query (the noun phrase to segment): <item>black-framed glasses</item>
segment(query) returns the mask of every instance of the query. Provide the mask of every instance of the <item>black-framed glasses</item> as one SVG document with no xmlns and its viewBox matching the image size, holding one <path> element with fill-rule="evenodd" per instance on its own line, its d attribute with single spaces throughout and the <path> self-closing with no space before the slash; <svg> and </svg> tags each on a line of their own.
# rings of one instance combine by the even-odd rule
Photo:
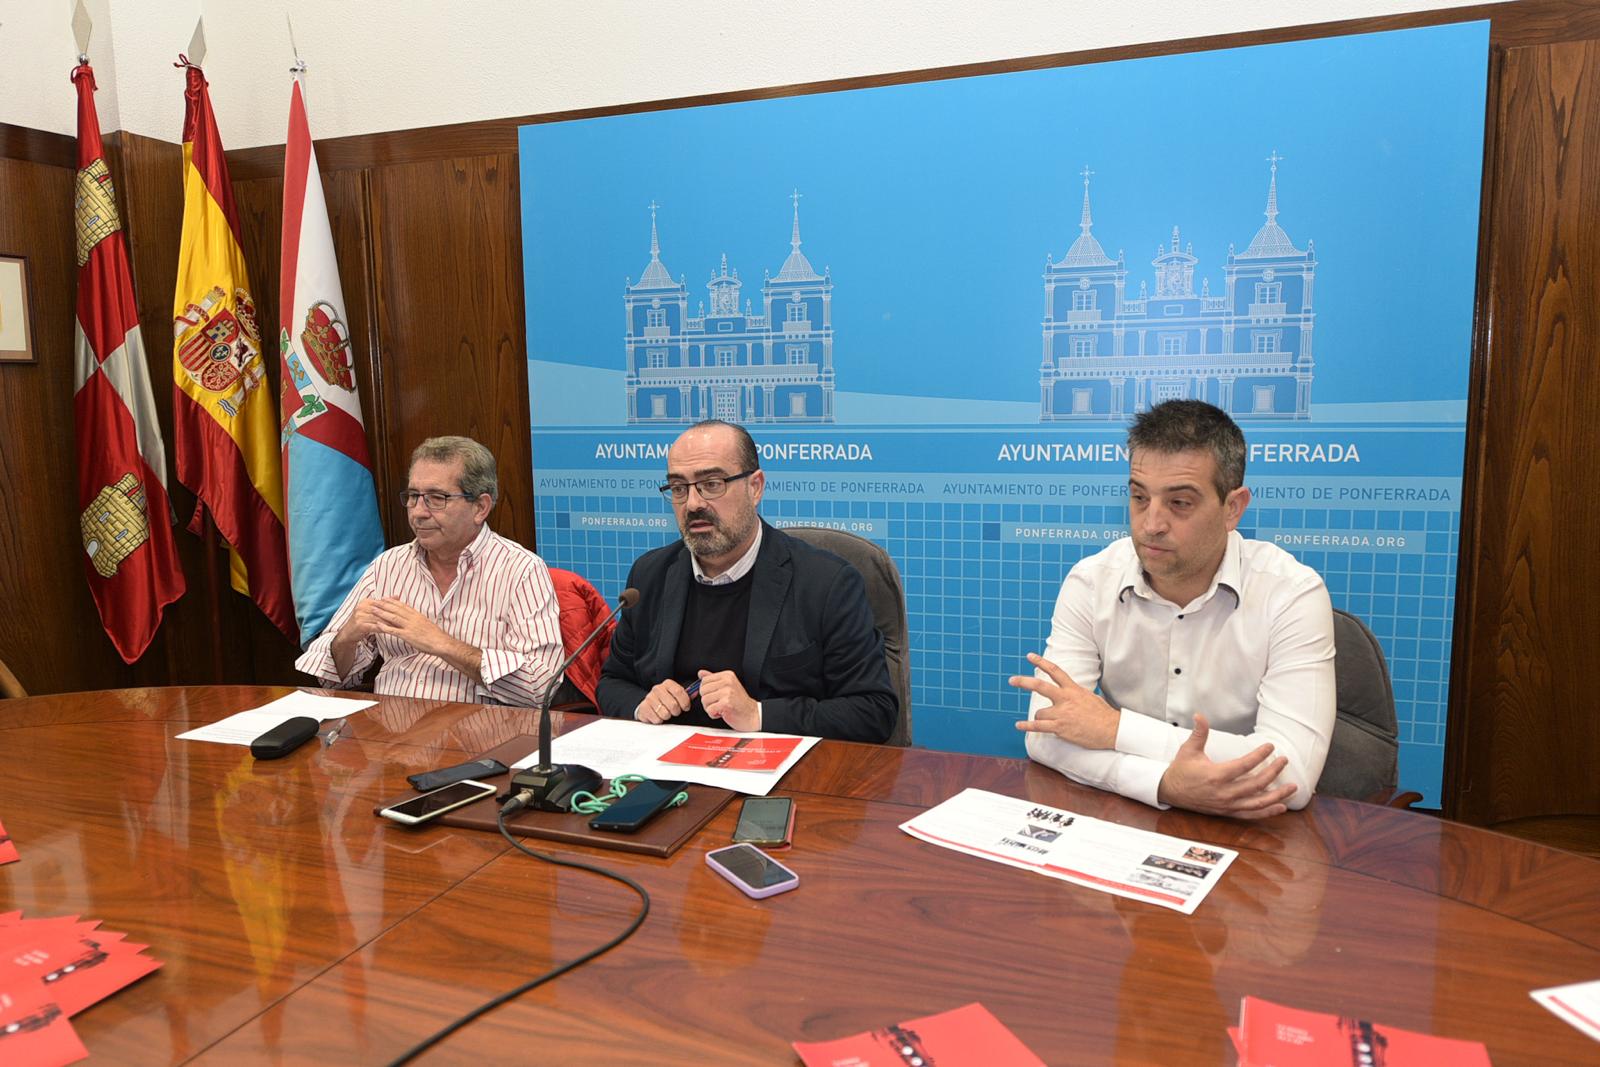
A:
<svg viewBox="0 0 1600 1067">
<path fill-rule="evenodd" d="M 707 478 L 697 481 L 679 481 L 669 482 L 658 487 L 659 491 L 675 502 L 682 502 L 687 500 L 691 488 L 697 489 L 703 499 L 715 499 L 724 495 L 733 482 L 749 477 L 757 471 L 749 470 L 737 474 Z"/>
<path fill-rule="evenodd" d="M 462 493 L 448 493 L 435 491 L 419 492 L 407 489 L 398 493 L 398 500 L 406 510 L 410 510 L 420 500 L 430 512 L 442 511 L 452 499 L 458 498 L 470 501 L 477 499 L 473 495 Z"/>
</svg>

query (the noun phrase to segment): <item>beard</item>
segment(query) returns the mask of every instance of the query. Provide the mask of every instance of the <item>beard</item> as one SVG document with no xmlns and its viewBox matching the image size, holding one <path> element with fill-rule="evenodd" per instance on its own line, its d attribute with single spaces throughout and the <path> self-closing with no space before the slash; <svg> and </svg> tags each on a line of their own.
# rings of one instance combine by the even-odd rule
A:
<svg viewBox="0 0 1600 1067">
<path fill-rule="evenodd" d="M 737 526 L 728 524 L 715 512 L 709 509 L 698 509 L 684 514 L 681 526 L 682 535 L 685 543 L 693 555 L 700 559 L 721 557 L 736 547 L 752 532 L 754 518 Z M 705 522 L 711 525 L 711 530 L 691 532 L 688 527 L 694 522 Z"/>
</svg>

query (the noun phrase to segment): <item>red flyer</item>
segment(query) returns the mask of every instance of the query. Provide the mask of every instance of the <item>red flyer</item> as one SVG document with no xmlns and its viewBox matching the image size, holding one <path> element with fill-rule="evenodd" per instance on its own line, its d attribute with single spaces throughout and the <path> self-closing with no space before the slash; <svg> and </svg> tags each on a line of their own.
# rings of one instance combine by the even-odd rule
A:
<svg viewBox="0 0 1600 1067">
<path fill-rule="evenodd" d="M 27 986 L 18 989 L 0 990 L 0 1062 L 15 1067 L 62 1067 L 86 1058 L 89 1053 L 73 1029 L 66 1014 L 42 986 Z"/>
<path fill-rule="evenodd" d="M 1253 997 L 1243 998 L 1238 1039 L 1241 1067 L 1345 1067 L 1354 1062 L 1378 1062 L 1390 1067 L 1491 1067 L 1487 1049 L 1482 1043 L 1436 1036 L 1348 1017 L 1289 1008 Z"/>
<path fill-rule="evenodd" d="M 19 855 L 16 846 L 5 829 L 4 825 L 0 822 L 0 865 L 18 861 Z"/>
<path fill-rule="evenodd" d="M 1044 1063 L 980 1003 L 975 1002 L 956 1009 L 840 1039 L 823 1042 L 794 1042 L 792 1046 L 807 1067 L 899 1067 L 918 1062 L 945 1067 L 1044 1067 Z"/>
<path fill-rule="evenodd" d="M 777 771 L 802 740 L 796 737 L 752 737 L 729 734 L 696 733 L 659 758 L 660 762 L 733 770 Z"/>
</svg>

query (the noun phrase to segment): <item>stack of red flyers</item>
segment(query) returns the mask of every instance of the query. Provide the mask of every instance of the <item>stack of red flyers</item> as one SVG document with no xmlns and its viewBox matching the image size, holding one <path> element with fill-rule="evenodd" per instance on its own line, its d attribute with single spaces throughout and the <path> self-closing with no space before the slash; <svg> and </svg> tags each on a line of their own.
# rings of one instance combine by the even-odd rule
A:
<svg viewBox="0 0 1600 1067">
<path fill-rule="evenodd" d="M 1044 1067 L 1044 1063 L 1034 1054 L 982 1004 L 975 1002 L 959 1008 L 832 1041 L 791 1043 L 807 1067 L 905 1067 L 912 1064 L 933 1067 Z"/>
<path fill-rule="evenodd" d="M 1227 1030 L 1239 1056 L 1240 1067 L 1378 1067 L 1491 1067 L 1487 1049 L 1482 1043 L 1439 1037 L 1354 1018 L 1294 1009 L 1249 996 L 1242 998 L 1239 1027 Z"/>
<path fill-rule="evenodd" d="M 99 929 L 101 922 L 81 920 L 76 916 L 26 920 L 20 912 L 0 913 L 0 1063 L 21 1067 L 51 1067 L 75 1062 L 89 1055 L 67 1019 L 159 968 L 161 962 L 142 953 L 147 946 L 127 942 L 124 934 Z"/>
<path fill-rule="evenodd" d="M 16 846 L 7 833 L 2 822 L 0 825 L 0 865 L 18 861 L 19 855 Z"/>
</svg>

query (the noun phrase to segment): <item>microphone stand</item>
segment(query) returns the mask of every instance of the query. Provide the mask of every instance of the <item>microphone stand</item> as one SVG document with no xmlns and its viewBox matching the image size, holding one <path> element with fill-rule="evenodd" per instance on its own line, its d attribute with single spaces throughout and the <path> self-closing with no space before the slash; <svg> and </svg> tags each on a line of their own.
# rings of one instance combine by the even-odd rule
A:
<svg viewBox="0 0 1600 1067">
<path fill-rule="evenodd" d="M 511 779 L 512 795 L 502 807 L 502 814 L 509 815 L 526 808 L 552 812 L 569 812 L 571 796 L 579 792 L 594 792 L 600 787 L 601 777 L 597 771 L 579 764 L 551 764 L 550 757 L 552 728 L 550 706 L 554 694 L 567 670 L 583 651 L 627 608 L 638 602 L 639 592 L 629 587 L 620 594 L 618 605 L 565 660 L 543 694 L 540 705 L 539 760 L 536 766 L 516 772 Z"/>
</svg>

